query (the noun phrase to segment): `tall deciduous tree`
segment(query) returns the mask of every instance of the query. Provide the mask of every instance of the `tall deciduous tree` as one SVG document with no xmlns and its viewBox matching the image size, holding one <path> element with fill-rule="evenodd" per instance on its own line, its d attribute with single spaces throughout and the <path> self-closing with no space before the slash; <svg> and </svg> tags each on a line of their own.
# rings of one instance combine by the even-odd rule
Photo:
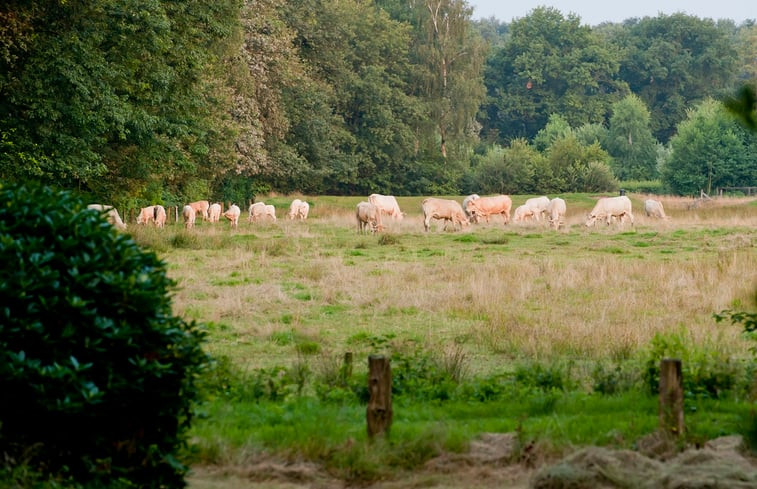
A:
<svg viewBox="0 0 757 489">
<path fill-rule="evenodd" d="M 296 34 L 295 42 L 300 55 L 308 67 L 309 84 L 300 83 L 290 89 L 288 110 L 292 126 L 287 142 L 305 161 L 307 179 L 300 182 L 308 185 L 303 190 L 333 193 L 364 193 L 368 191 L 403 191 L 407 165 L 412 161 L 417 142 L 415 129 L 422 117 L 418 103 L 411 95 L 408 83 L 410 34 L 408 25 L 392 20 L 387 13 L 369 3 L 350 1 L 315 2 L 310 0 L 288 2 L 288 19 Z"/>
<path fill-rule="evenodd" d="M 731 38 L 736 28 L 729 22 L 716 23 L 710 19 L 701 19 L 681 13 L 627 21 L 623 31 L 614 31 L 611 40 L 623 53 L 620 71 L 622 78 L 627 81 L 633 93 L 637 94 L 650 108 L 653 134 L 660 141 L 667 142 L 674 133 L 676 124 L 685 118 L 687 108 L 709 96 L 714 96 L 732 89 L 738 70 L 738 55 Z"/>
<path fill-rule="evenodd" d="M 412 48 L 410 54 L 413 65 L 410 74 L 411 94 L 423 101 L 422 118 L 416 128 L 418 147 L 415 157 L 418 164 L 414 170 L 415 178 L 428 182 L 427 191 L 457 191 L 457 182 L 467 167 L 473 147 L 477 142 L 480 129 L 476 116 L 485 94 L 482 76 L 487 46 L 470 20 L 472 10 L 465 0 L 422 0 L 415 2 L 398 2 L 394 0 L 378 0 L 378 4 L 387 9 L 395 19 L 409 22 L 412 28 Z"/>
<path fill-rule="evenodd" d="M 620 180 L 651 180 L 657 177 L 656 159 L 657 149 L 657 142 L 652 134 L 650 126 L 650 114 L 643 101 L 637 96 L 632 94 L 613 104 L 608 133 L 604 142 L 604 146 L 613 158 L 612 167 L 614 173 Z"/>
<path fill-rule="evenodd" d="M 571 14 L 566 18 L 555 8 L 539 7 L 523 18 L 516 20 L 511 26 L 508 41 L 503 48 L 493 53 L 487 63 L 486 78 L 488 100 L 485 106 L 485 130 L 496 130 L 501 140 L 505 141 L 518 137 L 532 138 L 546 124 L 550 114 L 559 113 L 574 127 L 589 123 L 600 123 L 605 121 L 611 103 L 627 93 L 627 87 L 617 76 L 619 66 L 618 53 L 604 42 L 586 26 L 582 26 L 579 17 Z"/>
<path fill-rule="evenodd" d="M 757 179 L 757 140 L 731 116 L 721 104 L 709 98 L 689 113 L 688 118 L 678 126 L 677 134 L 670 141 L 672 152 L 663 167 L 662 176 L 663 181 L 673 192 L 683 195 L 698 194 L 701 189 L 710 194 L 716 187 L 733 186 L 751 186 Z"/>
<path fill-rule="evenodd" d="M 231 154 L 228 133 L 222 131 L 226 102 L 215 92 L 215 50 L 230 36 L 237 10 L 233 0 L 172 2 L 155 0 L 73 1 L 47 0 L 36 2 L 11 0 L 0 5 L 0 18 L 14 18 L 11 29 L 0 30 L 5 65 L 0 77 L 0 177 L 8 179 L 31 178 L 89 191 L 119 203 L 143 191 L 153 181 L 169 181 L 179 172 L 189 180 L 208 181 L 227 161 L 225 156 Z"/>
</svg>

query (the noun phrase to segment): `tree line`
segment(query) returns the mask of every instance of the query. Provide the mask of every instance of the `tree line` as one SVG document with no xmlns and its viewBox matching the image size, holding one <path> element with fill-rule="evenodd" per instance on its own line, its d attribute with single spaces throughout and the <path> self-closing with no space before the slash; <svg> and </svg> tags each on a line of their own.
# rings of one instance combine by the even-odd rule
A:
<svg viewBox="0 0 757 489">
<path fill-rule="evenodd" d="M 665 191 L 687 195 L 719 186 L 755 185 L 757 181 L 757 142 L 716 101 L 757 80 L 757 25 L 674 14 L 587 26 L 577 16 L 542 6 L 509 24 L 493 19 L 472 21 L 472 8 L 463 0 L 291 0 L 186 0 L 9 0 L 0 7 L 0 175 L 3 180 L 35 180 L 83 192 L 98 200 L 121 205 L 170 204 L 202 198 L 243 202 L 266 191 L 353 195 L 377 192 L 397 195 L 484 192 L 531 193 L 608 190 L 627 180 L 658 180 Z"/>
</svg>

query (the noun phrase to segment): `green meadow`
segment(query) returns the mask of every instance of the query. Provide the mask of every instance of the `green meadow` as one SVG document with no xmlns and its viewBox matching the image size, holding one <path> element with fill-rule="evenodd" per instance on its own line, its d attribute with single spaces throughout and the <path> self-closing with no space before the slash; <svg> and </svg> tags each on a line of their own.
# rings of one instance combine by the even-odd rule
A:
<svg viewBox="0 0 757 489">
<path fill-rule="evenodd" d="M 545 459 L 586 444 L 630 448 L 657 429 L 657 385 L 659 361 L 666 356 L 683 359 L 686 430 L 683 443 L 696 444 L 721 435 L 753 433 L 751 385 L 754 371 L 754 340 L 745 336 L 738 325 L 715 321 L 713 314 L 726 309 L 752 310 L 757 288 L 757 200 L 723 199 L 695 207 L 683 198 L 661 198 L 670 220 L 657 220 L 643 215 L 643 195 L 632 195 L 636 224 L 583 226 L 597 195 L 568 193 L 565 227 L 555 231 L 542 222 L 505 225 L 499 217 L 455 231 L 434 222 L 430 233 L 424 233 L 419 197 L 398 197 L 405 219 L 385 222 L 386 232 L 359 236 L 353 211 L 360 198 L 297 195 L 312 205 L 308 221 L 289 221 L 285 216 L 291 196 L 271 196 L 262 200 L 277 207 L 277 222 L 248 223 L 245 212 L 236 230 L 227 222 L 201 223 L 189 231 L 174 223 L 161 230 L 129 224 L 135 240 L 158 252 L 178 286 L 174 299 L 175 313 L 207 325 L 207 350 L 215 360 L 201 381 L 206 397 L 194 422 L 188 456 L 197 467 L 243 467 L 262 459 L 314 462 L 336 478 L 363 484 L 415 470 L 440 453 L 463 453 L 482 432 L 517 432 L 520 458 L 535 451 Z M 372 442 L 366 438 L 367 356 L 385 354 L 392 361 L 394 421 L 388 438 Z M 531 196 L 512 196 L 514 208 Z M 354 362 L 343 362 L 348 351 Z"/>
</svg>

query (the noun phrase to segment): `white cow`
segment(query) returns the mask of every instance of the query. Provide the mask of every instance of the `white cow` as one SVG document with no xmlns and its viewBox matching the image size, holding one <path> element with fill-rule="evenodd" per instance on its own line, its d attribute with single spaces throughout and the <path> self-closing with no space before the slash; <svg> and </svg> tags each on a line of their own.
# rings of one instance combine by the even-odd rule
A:
<svg viewBox="0 0 757 489">
<path fill-rule="evenodd" d="M 357 204 L 356 209 L 357 232 L 361 234 L 368 231 L 366 230 L 370 227 L 370 232 L 374 233 L 383 229 L 381 222 L 381 213 L 376 206 L 368 202 L 362 201 Z"/>
<path fill-rule="evenodd" d="M 236 228 L 238 225 L 238 221 L 241 214 L 241 210 L 236 204 L 232 204 L 227 211 L 223 213 L 223 216 L 229 220 L 231 228 Z"/>
<path fill-rule="evenodd" d="M 513 213 L 513 222 L 519 222 L 534 218 L 538 210 L 534 208 L 524 204 L 525 205 L 518 206 Z"/>
<path fill-rule="evenodd" d="M 142 224 L 146 225 L 146 224 L 154 222 L 156 206 L 155 205 L 141 208 L 136 220 L 137 224 Z"/>
<path fill-rule="evenodd" d="M 190 205 L 185 205 L 182 210 L 182 215 L 184 223 L 185 228 L 189 229 L 193 227 L 195 223 L 196 217 L 196 212 L 194 208 Z"/>
<path fill-rule="evenodd" d="M 608 226 L 614 217 L 622 224 L 627 216 L 630 220 L 632 225 L 634 224 L 634 219 L 632 211 L 632 205 L 630 199 L 626 196 L 620 196 L 616 197 L 605 197 L 598 200 L 588 217 L 586 223 L 587 227 L 593 226 L 598 219 L 606 219 Z"/>
<path fill-rule="evenodd" d="M 194 209 L 196 213 L 202 215 L 203 220 L 205 221 L 209 220 L 209 212 L 208 214 L 209 206 L 209 202 L 206 200 L 202 200 L 200 201 L 192 202 L 188 205 Z"/>
<path fill-rule="evenodd" d="M 565 200 L 561 198 L 558 197 L 551 199 L 547 207 L 547 216 L 549 220 L 550 226 L 556 229 L 563 225 L 566 212 L 567 209 Z"/>
<path fill-rule="evenodd" d="M 477 222 L 477 218 L 475 216 L 471 215 L 468 209 L 468 205 L 470 201 L 475 200 L 481 197 L 477 194 L 472 194 L 464 198 L 462 205 L 463 210 L 466 216 L 470 222 Z"/>
<path fill-rule="evenodd" d="M 290 205 L 289 212 L 288 210 L 287 216 L 290 220 L 297 219 L 306 220 L 308 216 L 309 212 L 309 204 L 305 201 L 298 199 L 294 199 Z"/>
<path fill-rule="evenodd" d="M 659 200 L 649 199 L 644 202 L 644 209 L 646 216 L 651 217 L 662 219 L 668 219 L 668 217 L 665 213 L 662 203 Z"/>
<path fill-rule="evenodd" d="M 166 210 L 162 205 L 155 205 L 154 220 L 156 227 L 163 228 L 165 225 L 167 219 L 167 215 Z"/>
<path fill-rule="evenodd" d="M 264 209 L 265 211 L 265 215 L 270 218 L 275 222 L 277 219 L 275 211 L 275 206 L 273 205 L 267 204 Z"/>
<path fill-rule="evenodd" d="M 209 221 L 212 222 L 218 222 L 220 219 L 221 212 L 222 208 L 220 204 L 218 203 L 213 203 L 213 204 L 209 206 L 208 215 L 209 213 Z"/>
<path fill-rule="evenodd" d="M 538 222 L 547 212 L 547 206 L 549 205 L 550 199 L 546 196 L 541 196 L 539 197 L 531 198 L 527 199 L 524 205 L 530 208 L 534 209 L 534 217 Z"/>
<path fill-rule="evenodd" d="M 387 196 L 373 193 L 369 197 L 370 203 L 377 207 L 381 213 L 390 216 L 397 221 L 401 221 L 404 216 L 400 209 L 397 201 L 394 196 Z"/>
<path fill-rule="evenodd" d="M 248 222 L 256 222 L 261 219 L 266 215 L 266 206 L 264 202 L 255 202 L 249 206 L 248 213 Z"/>
<path fill-rule="evenodd" d="M 101 213 L 101 214 L 106 213 L 106 218 L 111 225 L 120 230 L 125 230 L 127 226 L 122 220 L 118 212 L 114 207 L 110 205 L 96 204 L 90 204 L 86 208 L 95 210 Z"/>
<path fill-rule="evenodd" d="M 469 225 L 469 221 L 465 214 L 460 203 L 454 200 L 434 198 L 426 198 L 422 203 L 422 209 L 424 216 L 424 228 L 427 233 L 429 231 L 431 218 L 436 219 L 444 220 L 444 224 L 445 230 L 448 221 L 452 223 L 455 230 L 459 224 L 461 229 L 465 226 Z"/>
</svg>

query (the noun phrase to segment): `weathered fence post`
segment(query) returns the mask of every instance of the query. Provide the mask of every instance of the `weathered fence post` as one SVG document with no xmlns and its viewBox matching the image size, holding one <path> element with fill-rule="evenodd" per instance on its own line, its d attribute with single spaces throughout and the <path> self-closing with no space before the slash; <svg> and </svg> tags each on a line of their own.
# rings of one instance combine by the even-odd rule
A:
<svg viewBox="0 0 757 489">
<path fill-rule="evenodd" d="M 381 434 L 388 435 L 392 420 L 393 415 L 391 393 L 391 371 L 389 359 L 383 356 L 371 355 L 369 358 L 369 374 L 368 379 L 370 396 L 366 413 L 368 434 L 370 438 Z"/>
<path fill-rule="evenodd" d="M 668 359 L 661 359 L 660 370 L 659 395 L 659 424 L 661 431 L 677 436 L 682 435 L 684 430 L 683 397 L 682 370 L 682 363 L 680 359 Z"/>
<path fill-rule="evenodd" d="M 346 352 L 344 355 L 344 359 L 342 369 L 342 381 L 345 386 L 352 375 L 353 352 Z"/>
</svg>

